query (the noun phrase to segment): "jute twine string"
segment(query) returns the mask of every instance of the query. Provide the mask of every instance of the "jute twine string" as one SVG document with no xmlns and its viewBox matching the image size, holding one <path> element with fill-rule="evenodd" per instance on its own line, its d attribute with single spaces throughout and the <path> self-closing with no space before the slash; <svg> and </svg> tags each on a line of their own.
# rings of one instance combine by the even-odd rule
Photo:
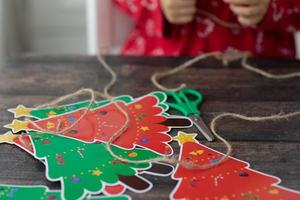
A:
<svg viewBox="0 0 300 200">
<path fill-rule="evenodd" d="M 96 54 L 99 56 L 97 56 L 98 60 L 106 70 L 110 73 L 112 78 L 111 79 L 109 83 L 105 86 L 103 90 L 104 92 L 103 93 L 99 92 L 97 92 L 92 89 L 87 88 L 81 89 L 75 92 L 58 98 L 50 102 L 37 106 L 37 108 L 42 108 L 57 107 L 58 104 L 62 102 L 73 98 L 77 96 L 82 95 L 86 93 L 90 94 L 91 97 L 88 105 L 85 109 L 82 115 L 73 123 L 69 126 L 63 129 L 60 129 L 61 123 L 61 121 L 58 121 L 58 123 L 56 131 L 51 131 L 40 126 L 35 122 L 27 118 L 26 121 L 32 125 L 38 130 L 44 132 L 46 132 L 52 134 L 62 134 L 62 135 L 74 128 L 89 112 L 90 111 L 92 106 L 95 102 L 95 96 L 100 96 L 100 97 L 108 100 L 115 105 L 120 112 L 124 115 L 126 119 L 124 125 L 117 131 L 113 135 L 109 140 L 107 143 L 107 147 L 108 151 L 112 151 L 111 148 L 110 144 L 122 133 L 126 130 L 130 122 L 130 119 L 126 111 L 117 103 L 115 101 L 111 95 L 110 96 L 109 91 L 117 81 L 117 75 L 112 69 L 104 60 L 100 54 Z"/>
<path fill-rule="evenodd" d="M 297 72 L 285 74 L 272 74 L 255 67 L 254 67 L 247 62 L 248 58 L 247 56 L 243 56 L 242 59 L 241 63 L 242 67 L 248 70 L 253 72 L 270 79 L 281 80 L 285 79 L 289 79 L 293 78 L 300 77 L 300 72 Z"/>
<path fill-rule="evenodd" d="M 102 65 L 111 75 L 111 80 L 104 88 L 103 93 L 95 91 L 91 89 L 82 89 L 76 92 L 61 97 L 51 102 L 38 106 L 38 108 L 44 108 L 56 106 L 60 103 L 64 101 L 86 93 L 90 93 L 91 98 L 89 103 L 82 115 L 71 125 L 62 130 L 61 129 L 61 121 L 58 122 L 56 131 L 50 131 L 43 128 L 34 122 L 28 119 L 25 119 L 41 131 L 48 132 L 55 134 L 62 134 L 72 129 L 87 115 L 95 101 L 95 96 L 100 96 L 101 98 L 109 100 L 125 117 L 125 124 L 111 136 L 106 144 L 107 151 L 115 158 L 123 162 L 139 164 L 140 163 L 147 163 L 156 161 L 182 165 L 183 167 L 191 169 L 208 169 L 221 164 L 228 159 L 232 152 L 232 147 L 230 143 L 218 134 L 216 129 L 217 121 L 223 118 L 228 117 L 237 118 L 249 121 L 262 121 L 286 119 L 300 115 L 300 112 L 289 113 L 284 115 L 282 114 L 263 117 L 249 117 L 234 113 L 224 113 L 217 116 L 211 122 L 210 127 L 213 134 L 226 145 L 227 151 L 225 155 L 220 158 L 216 163 L 198 164 L 189 161 L 179 160 L 177 156 L 168 157 L 167 154 L 165 156 L 151 159 L 134 161 L 127 159 L 115 154 L 111 148 L 112 144 L 127 129 L 130 123 L 130 119 L 128 113 L 117 103 L 109 93 L 109 91 L 117 81 L 117 75 L 112 69 L 104 60 L 100 54 L 97 54 L 98 60 Z M 268 78 L 275 79 L 288 79 L 300 76 L 300 72 L 281 75 L 274 75 L 254 67 L 247 63 L 249 55 L 248 53 L 238 54 L 224 54 L 221 52 L 212 52 L 210 53 L 202 54 L 171 70 L 154 74 L 151 78 L 154 85 L 159 89 L 164 91 L 168 90 L 177 91 L 186 87 L 185 82 L 176 88 L 168 88 L 160 84 L 158 80 L 175 74 L 204 59 L 212 56 L 222 60 L 224 65 L 226 65 L 231 61 L 242 58 L 242 67 L 248 70 L 256 73 Z M 198 10 L 198 13 L 204 15 L 223 27 L 230 28 L 238 28 L 241 26 L 235 23 L 227 22 L 204 10 Z"/>
<path fill-rule="evenodd" d="M 44 128 L 40 126 L 35 122 L 27 118 L 24 120 L 28 123 L 29 123 L 34 126 L 37 130 L 53 134 L 63 134 L 71 130 L 87 115 L 95 101 L 95 94 L 93 90 L 88 88 L 83 88 L 85 89 L 81 89 L 73 93 L 60 97 L 57 99 L 48 103 L 42 104 L 44 105 L 37 106 L 37 108 L 44 108 L 55 107 L 60 103 L 67 100 L 86 93 L 89 93 L 91 97 L 88 105 L 85 109 L 83 113 L 74 123 L 67 127 L 63 129 L 60 129 L 61 122 L 59 122 L 57 127 L 56 131 L 52 131 Z"/>
<path fill-rule="evenodd" d="M 151 78 L 154 85 L 161 90 L 166 91 L 168 90 L 176 92 L 186 87 L 186 84 L 184 83 L 175 88 L 168 88 L 159 83 L 159 80 L 175 74 L 187 68 L 200 61 L 209 57 L 213 57 L 222 60 L 224 65 L 226 65 L 230 62 L 235 60 L 242 59 L 241 64 L 244 69 L 254 72 L 267 78 L 280 80 L 283 79 L 288 79 L 298 77 L 300 77 L 300 72 L 296 72 L 287 74 L 279 75 L 272 74 L 257 68 L 251 65 L 247 61 L 251 54 L 247 52 L 232 52 L 228 53 L 216 52 L 209 52 L 211 53 L 202 54 L 170 70 L 162 72 L 155 73 Z M 215 137 L 225 144 L 227 149 L 225 154 L 215 163 L 212 163 L 201 165 L 196 164 L 178 163 L 183 165 L 187 168 L 198 169 L 208 169 L 215 166 L 219 165 L 225 161 L 229 158 L 232 152 L 232 145 L 224 138 L 218 134 L 216 129 L 217 121 L 223 118 L 227 117 L 236 118 L 248 121 L 257 122 L 261 121 L 278 120 L 286 119 L 300 115 L 300 111 L 284 114 L 278 114 L 269 116 L 259 117 L 250 117 L 235 113 L 224 113 L 217 116 L 211 121 L 210 128 Z"/>
<path fill-rule="evenodd" d="M 100 55 L 98 55 L 98 60 L 102 65 L 111 75 L 111 80 L 104 88 L 104 93 L 96 92 L 91 89 L 82 89 L 76 92 L 59 98 L 49 103 L 39 106 L 41 108 L 50 107 L 68 99 L 74 98 L 76 96 L 86 93 L 91 93 L 91 99 L 89 104 L 79 119 L 74 122 L 71 126 L 62 130 L 61 131 L 58 124 L 58 130 L 49 133 L 56 134 L 62 134 L 71 129 L 83 119 L 91 109 L 92 105 L 95 101 L 95 96 L 99 96 L 108 100 L 115 105 L 118 110 L 123 114 L 126 120 L 122 127 L 111 136 L 106 144 L 107 151 L 116 159 L 124 162 L 136 164 L 155 162 L 163 162 L 171 164 L 178 164 L 189 169 L 196 169 L 205 170 L 219 165 L 228 159 L 232 152 L 232 148 L 231 144 L 217 133 L 217 121 L 223 118 L 228 117 L 236 118 L 255 122 L 260 121 L 277 120 L 291 118 L 300 115 L 300 112 L 289 113 L 284 115 L 282 114 L 263 117 L 249 117 L 234 113 L 224 113 L 217 116 L 211 121 L 210 127 L 213 134 L 226 145 L 227 149 L 226 154 L 219 158 L 217 162 L 204 164 L 199 164 L 184 160 L 179 160 L 177 155 L 173 156 L 166 156 L 149 159 L 133 161 L 122 157 L 114 153 L 112 149 L 112 145 L 129 126 L 130 120 L 128 113 L 117 103 L 109 93 L 109 91 L 117 81 L 117 76 L 116 74 Z M 211 53 L 203 54 L 190 60 L 175 68 L 169 71 L 154 74 L 152 77 L 153 84 L 162 90 L 170 90 L 177 91 L 185 87 L 187 84 L 183 84 L 179 87 L 170 89 L 160 84 L 158 80 L 179 72 L 201 60 L 211 56 L 222 60 L 225 64 L 231 61 L 241 57 L 241 55 L 230 55 L 219 52 L 213 52 Z M 244 60 L 242 61 L 247 63 L 247 69 L 262 75 L 269 74 L 250 65 Z M 292 78 L 300 75 L 298 73 L 297 73 L 283 75 L 287 78 Z M 48 132 L 50 131 L 44 129 L 33 122 L 31 122 L 39 130 Z M 246 54 L 243 54 L 242 58 L 246 58 Z M 275 77 L 279 75 L 271 75 Z"/>
<path fill-rule="evenodd" d="M 159 89 L 165 91 L 178 91 L 186 87 L 186 85 L 187 84 L 183 83 L 179 86 L 175 88 L 168 88 L 159 83 L 159 80 L 166 77 L 171 76 L 187 68 L 200 61 L 209 57 L 219 57 L 223 54 L 220 52 L 213 52 L 209 53 L 201 54 L 200 55 L 191 59 L 176 67 L 171 69 L 164 72 L 161 72 L 155 73 L 151 76 L 151 80 L 154 85 Z"/>
<path fill-rule="evenodd" d="M 248 60 L 251 55 L 250 53 L 246 52 L 231 52 L 227 53 L 217 52 L 211 52 L 209 53 L 201 54 L 198 56 L 170 70 L 169 70 L 162 72 L 154 73 L 151 78 L 152 83 L 158 88 L 161 90 L 165 91 L 169 90 L 170 91 L 177 91 L 186 87 L 186 83 L 183 83 L 179 86 L 174 88 L 170 88 L 166 87 L 159 83 L 160 78 L 161 79 L 166 78 L 180 72 L 198 62 L 209 57 L 213 57 L 217 59 L 222 60 L 223 64 L 226 65 L 230 62 L 241 59 L 241 66 L 245 69 L 252 72 L 256 73 L 266 78 L 278 80 L 289 79 L 293 78 L 300 77 L 300 72 L 296 72 L 285 74 L 273 74 L 265 71 L 253 66 L 248 63 Z"/>
<path fill-rule="evenodd" d="M 136 161 L 134 161 L 127 159 L 126 160 L 113 152 L 112 148 L 112 144 L 121 134 L 125 132 L 128 127 L 130 123 L 130 118 L 128 114 L 120 105 L 115 102 L 113 98 L 109 93 L 109 91 L 117 81 L 117 76 L 116 74 L 99 53 L 97 56 L 98 60 L 101 64 L 111 75 L 111 81 L 105 86 L 104 91 L 104 96 L 117 107 L 117 108 L 125 117 L 125 122 L 120 129 L 115 132 L 109 139 L 106 144 L 106 148 L 109 153 L 116 159 L 127 162 L 132 163 L 136 163 Z"/>
<path fill-rule="evenodd" d="M 217 24 L 226 28 L 234 29 L 242 27 L 239 24 L 225 21 L 221 19 L 215 15 L 202 9 L 198 9 L 197 12 L 198 14 L 203 15 L 209 18 Z"/>
<path fill-rule="evenodd" d="M 232 147 L 230 143 L 225 139 L 218 134 L 216 129 L 217 121 L 223 118 L 228 117 L 237 118 L 249 121 L 262 121 L 286 119 L 292 117 L 300 115 L 300 112 L 293 112 L 295 113 L 282 114 L 263 117 L 249 117 L 234 113 L 227 113 L 221 114 L 215 117 L 212 121 L 210 127 L 215 137 L 225 144 L 227 148 L 226 154 L 219 158 L 217 162 L 211 163 L 201 164 L 193 163 L 192 161 L 180 160 L 179 161 L 178 156 L 166 156 L 143 160 L 134 161 L 127 159 L 115 154 L 111 148 L 111 144 L 115 141 L 116 138 L 120 137 L 123 131 L 119 131 L 112 135 L 112 136 L 106 145 L 108 152 L 115 158 L 119 160 L 124 162 L 138 164 L 142 163 L 155 162 L 163 162 L 171 164 L 177 164 L 181 165 L 186 168 L 191 169 L 198 169 L 203 170 L 211 168 L 217 166 L 221 164 L 229 158 L 232 152 Z M 177 67 L 166 72 L 158 73 L 154 74 L 151 78 L 155 86 L 162 90 L 170 90 L 177 91 L 185 87 L 186 83 L 176 88 L 170 89 L 165 87 L 158 83 L 157 78 L 164 78 L 165 76 L 169 76 L 179 72 L 199 61 L 208 57 L 213 56 L 217 58 L 222 60 L 224 64 L 228 64 L 228 62 L 242 58 L 243 58 L 243 62 L 247 65 L 246 69 L 253 71 L 262 75 L 270 73 L 265 72 L 262 70 L 257 69 L 246 62 L 248 57 L 249 57 L 249 53 L 224 54 L 220 52 L 214 52 L 210 53 L 204 54 L 188 61 Z M 128 126 L 129 122 L 129 117 L 127 113 L 119 107 L 118 109 L 122 111 L 127 120 L 122 129 L 125 131 Z M 110 67 L 107 64 L 100 56 L 99 60 L 105 68 L 111 70 L 111 74 L 114 74 Z M 286 78 L 291 78 L 295 76 L 287 73 Z M 295 74 L 300 74 L 298 73 L 292 73 Z"/>
</svg>

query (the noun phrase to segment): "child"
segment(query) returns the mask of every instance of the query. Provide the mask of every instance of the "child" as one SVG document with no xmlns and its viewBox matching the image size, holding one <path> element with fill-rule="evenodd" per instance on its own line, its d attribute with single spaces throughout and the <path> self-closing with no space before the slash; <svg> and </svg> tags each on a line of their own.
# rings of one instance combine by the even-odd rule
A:
<svg viewBox="0 0 300 200">
<path fill-rule="evenodd" d="M 300 0 L 113 0 L 115 4 L 135 21 L 135 26 L 121 52 L 125 55 L 169 55 L 173 56 L 182 55 L 190 55 L 194 56 L 202 53 L 214 51 L 249 51 L 254 55 L 259 57 L 284 58 L 295 58 L 295 45 L 294 32 L 300 28 Z M 210 16 L 214 16 L 226 22 L 239 25 L 232 27 L 224 27 Z M 204 15 L 201 11 L 205 11 Z"/>
</svg>

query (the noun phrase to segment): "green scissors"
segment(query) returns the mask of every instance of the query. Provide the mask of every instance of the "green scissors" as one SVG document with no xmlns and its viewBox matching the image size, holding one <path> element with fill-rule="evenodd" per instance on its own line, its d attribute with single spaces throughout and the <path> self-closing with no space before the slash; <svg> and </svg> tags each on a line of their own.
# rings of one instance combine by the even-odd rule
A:
<svg viewBox="0 0 300 200">
<path fill-rule="evenodd" d="M 178 111 L 184 115 L 185 116 L 190 118 L 198 129 L 208 141 L 213 141 L 214 137 L 212 133 L 205 124 L 200 116 L 201 114 L 198 108 L 198 107 L 203 101 L 203 95 L 198 92 L 198 91 L 191 89 L 183 89 L 178 92 L 168 91 L 165 92 L 168 98 L 167 97 L 167 102 L 166 102 L 170 108 Z"/>
</svg>

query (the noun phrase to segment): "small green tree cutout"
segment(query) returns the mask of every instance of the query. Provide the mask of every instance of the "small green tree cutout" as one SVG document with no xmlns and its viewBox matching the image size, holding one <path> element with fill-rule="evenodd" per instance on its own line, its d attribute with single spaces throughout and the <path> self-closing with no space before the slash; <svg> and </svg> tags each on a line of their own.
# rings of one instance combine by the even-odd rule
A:
<svg viewBox="0 0 300 200">
<path fill-rule="evenodd" d="M 44 133 L 30 132 L 35 152 L 37 158 L 45 160 L 47 170 L 46 174 L 49 179 L 55 181 L 60 180 L 62 187 L 62 194 L 65 199 L 79 199 L 87 193 L 98 193 L 102 191 L 103 187 L 107 184 L 116 184 L 120 181 L 120 177 L 128 177 L 137 175 L 137 170 L 144 170 L 152 166 L 148 163 L 136 164 L 121 162 L 112 157 L 106 149 L 105 143 L 97 143 L 87 144 L 74 139 L 67 138 L 51 134 Z M 131 160 L 141 160 L 159 157 L 159 155 L 151 151 L 143 149 L 137 148 L 130 150 L 126 150 L 113 146 L 112 149 L 118 155 Z"/>
</svg>

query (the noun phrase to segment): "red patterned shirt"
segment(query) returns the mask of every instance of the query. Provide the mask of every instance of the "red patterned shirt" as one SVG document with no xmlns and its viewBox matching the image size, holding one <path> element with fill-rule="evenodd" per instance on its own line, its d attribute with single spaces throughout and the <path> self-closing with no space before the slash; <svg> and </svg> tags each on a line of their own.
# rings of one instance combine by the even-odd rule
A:
<svg viewBox="0 0 300 200">
<path fill-rule="evenodd" d="M 271 0 L 268 12 L 264 19 L 260 24 L 250 27 L 228 28 L 219 25 L 209 18 L 200 14 L 196 15 L 194 21 L 188 24 L 182 25 L 174 25 L 167 23 L 160 8 L 160 0 L 113 0 L 115 4 L 135 21 L 135 25 L 126 42 L 121 53 L 127 55 L 167 55 L 171 56 L 184 55 L 189 55 L 194 56 L 204 52 L 219 51 L 225 52 L 235 50 L 252 52 L 255 56 L 262 57 L 295 58 L 296 51 L 294 33 L 300 29 L 300 0 Z M 237 23 L 236 17 L 222 0 L 198 0 L 197 7 L 211 13 L 228 22 Z"/>
</svg>

